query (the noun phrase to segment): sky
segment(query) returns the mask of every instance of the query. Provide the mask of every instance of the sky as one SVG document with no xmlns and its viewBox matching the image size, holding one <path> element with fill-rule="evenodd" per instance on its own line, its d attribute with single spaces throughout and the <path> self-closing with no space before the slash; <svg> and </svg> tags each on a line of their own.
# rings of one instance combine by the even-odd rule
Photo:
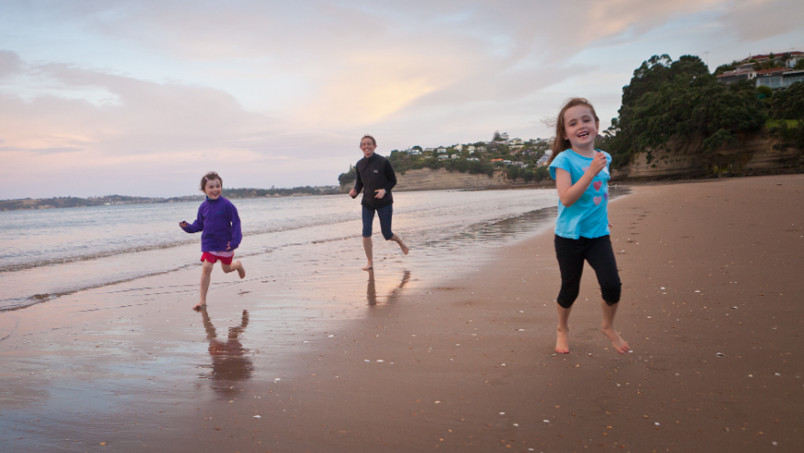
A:
<svg viewBox="0 0 804 453">
<path fill-rule="evenodd" d="M 0 10 L 0 199 L 119 195 L 163 197 L 197 194 L 201 176 L 212 169 L 220 173 L 225 187 L 282 188 L 338 184 L 337 177 L 362 156 L 358 143 L 364 133 L 375 136 L 381 156 L 415 146 L 432 147 L 490 141 L 496 130 L 524 140 L 555 135 L 548 126 L 568 97 L 583 96 L 594 104 L 604 131 L 617 115 L 623 90 L 637 67 L 654 55 L 698 55 L 713 71 L 717 66 L 757 54 L 804 51 L 804 2 L 797 0 L 676 0 L 668 3 L 645 0 L 403 0 L 303 0 L 289 1 L 267 0 L 2 0 Z"/>
</svg>

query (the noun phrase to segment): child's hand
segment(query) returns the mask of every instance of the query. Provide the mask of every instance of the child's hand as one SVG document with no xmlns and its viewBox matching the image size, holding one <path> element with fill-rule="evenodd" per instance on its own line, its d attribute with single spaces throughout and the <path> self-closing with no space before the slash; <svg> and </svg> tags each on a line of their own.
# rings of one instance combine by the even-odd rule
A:
<svg viewBox="0 0 804 453">
<path fill-rule="evenodd" d="M 380 199 L 384 197 L 386 193 L 385 189 L 379 189 L 375 191 L 376 193 L 375 198 Z"/>
<path fill-rule="evenodd" d="M 185 228 L 189 226 L 189 224 L 185 221 L 181 221 L 179 224 L 179 225 L 181 228 Z"/>
<path fill-rule="evenodd" d="M 597 174 L 605 168 L 607 164 L 607 160 L 605 156 L 602 152 L 596 152 L 596 153 L 587 171 L 592 177 L 596 176 Z"/>
<path fill-rule="evenodd" d="M 352 188 L 349 193 L 349 195 L 351 198 L 355 198 L 357 195 L 357 191 L 353 188 Z"/>
</svg>

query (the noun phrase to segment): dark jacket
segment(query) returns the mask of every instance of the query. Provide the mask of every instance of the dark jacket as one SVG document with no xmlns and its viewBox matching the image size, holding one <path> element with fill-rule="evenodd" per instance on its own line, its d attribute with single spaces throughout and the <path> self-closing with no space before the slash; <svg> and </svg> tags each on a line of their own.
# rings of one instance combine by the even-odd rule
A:
<svg viewBox="0 0 804 453">
<path fill-rule="evenodd" d="M 390 190 L 396 185 L 397 180 L 393 169 L 389 161 L 384 157 L 375 153 L 370 157 L 360 159 L 356 164 L 356 181 L 354 189 L 358 194 L 363 190 L 363 196 L 361 204 L 373 208 L 378 208 L 393 204 L 393 198 Z M 385 189 L 385 196 L 380 199 L 375 198 L 376 191 L 380 189 Z"/>
</svg>

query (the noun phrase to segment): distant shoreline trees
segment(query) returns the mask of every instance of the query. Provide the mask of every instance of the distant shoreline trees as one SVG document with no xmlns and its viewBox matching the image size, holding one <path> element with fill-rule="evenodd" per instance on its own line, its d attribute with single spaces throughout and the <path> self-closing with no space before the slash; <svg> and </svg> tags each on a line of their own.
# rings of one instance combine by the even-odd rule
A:
<svg viewBox="0 0 804 453">
<path fill-rule="evenodd" d="M 178 202 L 203 200 L 204 194 L 177 197 L 162 198 L 154 197 L 139 197 L 116 195 L 84 198 L 76 197 L 56 197 L 44 199 L 35 199 L 31 198 L 8 200 L 0 200 L 0 211 L 84 207 L 139 204 L 173 203 Z M 320 187 L 302 186 L 286 189 L 224 188 L 224 194 L 226 198 L 235 199 L 273 197 L 335 194 L 340 193 L 338 186 L 326 186 Z"/>
</svg>

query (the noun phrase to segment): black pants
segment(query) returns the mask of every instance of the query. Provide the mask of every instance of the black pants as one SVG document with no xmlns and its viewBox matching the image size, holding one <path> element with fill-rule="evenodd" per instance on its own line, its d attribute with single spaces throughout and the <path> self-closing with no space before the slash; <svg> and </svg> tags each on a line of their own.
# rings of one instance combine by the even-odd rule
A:
<svg viewBox="0 0 804 453">
<path fill-rule="evenodd" d="M 578 296 L 585 260 L 589 263 L 596 273 L 603 300 L 609 305 L 613 305 L 619 302 L 621 293 L 621 286 L 616 263 L 609 236 L 591 239 L 587 238 L 571 239 L 565 238 L 555 235 L 555 247 L 562 280 L 560 292 L 557 298 L 557 303 L 564 308 L 570 308 Z"/>
</svg>

